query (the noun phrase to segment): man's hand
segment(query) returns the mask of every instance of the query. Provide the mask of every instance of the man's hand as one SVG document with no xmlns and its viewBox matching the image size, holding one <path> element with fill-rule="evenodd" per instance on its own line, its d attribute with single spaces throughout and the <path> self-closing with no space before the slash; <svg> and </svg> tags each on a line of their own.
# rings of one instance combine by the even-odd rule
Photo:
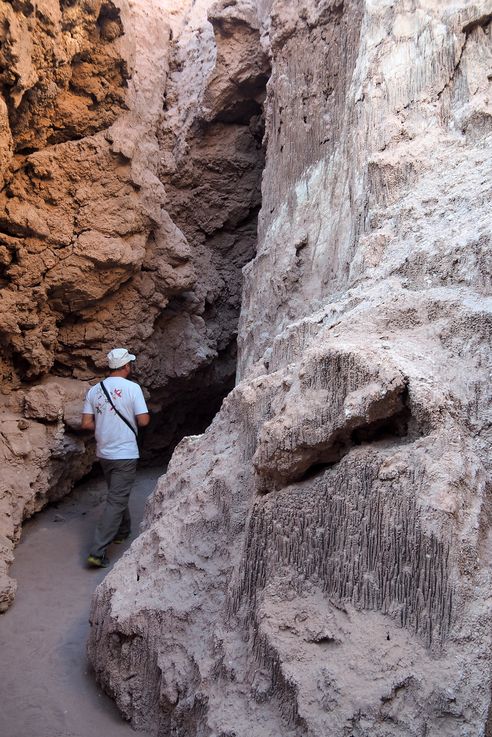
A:
<svg viewBox="0 0 492 737">
<path fill-rule="evenodd" d="M 145 427 L 149 424 L 150 420 L 150 414 L 146 413 L 142 413 L 135 416 L 138 427 Z"/>
<path fill-rule="evenodd" d="M 82 415 L 81 424 L 81 429 L 84 430 L 95 430 L 95 426 L 94 415 L 92 414 L 83 413 Z"/>
</svg>

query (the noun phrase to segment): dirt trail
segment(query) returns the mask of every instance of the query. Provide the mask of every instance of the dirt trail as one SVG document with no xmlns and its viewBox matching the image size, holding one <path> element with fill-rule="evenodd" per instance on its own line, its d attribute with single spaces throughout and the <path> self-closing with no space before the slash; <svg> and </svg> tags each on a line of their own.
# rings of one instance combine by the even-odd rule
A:
<svg viewBox="0 0 492 737">
<path fill-rule="evenodd" d="M 94 479 L 80 486 L 69 498 L 39 514 L 26 524 L 22 540 L 17 549 L 12 574 L 18 581 L 18 593 L 13 606 L 0 619 L 0 661 L 3 665 L 0 689 L 0 737 L 127 737 L 146 734 L 134 731 L 121 717 L 114 704 L 95 684 L 85 654 L 91 594 L 108 570 L 87 570 L 84 565 L 105 487 L 103 479 Z M 135 538 L 142 515 L 145 501 L 162 470 L 147 469 L 139 472 L 131 501 L 131 507 Z M 110 547 L 109 552 L 112 564 L 122 556 L 131 544 L 131 539 L 127 544 Z"/>
</svg>

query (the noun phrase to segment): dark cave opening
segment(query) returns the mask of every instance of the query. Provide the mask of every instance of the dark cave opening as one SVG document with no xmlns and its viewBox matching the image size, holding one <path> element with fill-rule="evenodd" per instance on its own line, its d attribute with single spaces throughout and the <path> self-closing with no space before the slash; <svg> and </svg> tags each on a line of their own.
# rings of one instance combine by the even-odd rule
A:
<svg viewBox="0 0 492 737">
<path fill-rule="evenodd" d="M 231 343 L 215 362 L 193 375 L 173 384 L 173 392 L 159 399 L 162 409 L 151 412 L 151 423 L 141 434 L 141 463 L 145 465 L 160 465 L 168 463 L 177 444 L 186 436 L 202 434 L 212 422 L 227 394 L 233 389 L 235 381 L 236 348 L 235 343 Z M 153 397 L 153 402 L 157 402 L 157 397 Z"/>
</svg>

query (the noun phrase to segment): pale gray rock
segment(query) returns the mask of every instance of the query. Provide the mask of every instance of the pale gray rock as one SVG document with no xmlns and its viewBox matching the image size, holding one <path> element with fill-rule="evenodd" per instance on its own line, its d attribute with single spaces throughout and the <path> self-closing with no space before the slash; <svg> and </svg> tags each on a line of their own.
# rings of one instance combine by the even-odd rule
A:
<svg viewBox="0 0 492 737">
<path fill-rule="evenodd" d="M 239 380 L 206 434 L 183 439 L 150 501 L 143 532 L 99 588 L 93 602 L 89 654 L 99 680 L 129 720 L 160 735 L 235 737 L 479 737 L 490 733 L 491 676 L 490 379 L 491 102 L 490 97 L 492 6 L 487 2 L 357 2 L 257 0 L 260 47 L 270 55 L 271 71 L 266 100 L 266 162 L 257 256 L 246 268 L 239 334 Z M 251 2 L 218 5 L 228 28 L 230 7 L 236 19 L 251 12 Z"/>
</svg>

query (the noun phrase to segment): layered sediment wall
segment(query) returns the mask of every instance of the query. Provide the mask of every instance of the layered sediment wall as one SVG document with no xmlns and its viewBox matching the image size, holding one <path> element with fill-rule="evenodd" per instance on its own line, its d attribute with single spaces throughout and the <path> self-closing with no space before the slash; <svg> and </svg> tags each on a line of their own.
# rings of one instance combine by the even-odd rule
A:
<svg viewBox="0 0 492 737">
<path fill-rule="evenodd" d="M 485 735 L 490 701 L 490 334 L 490 278 L 491 8 L 485 3 L 331 1 L 291 3 L 260 1 L 216 4 L 213 17 L 254 11 L 271 68 L 266 101 L 266 154 L 257 255 L 246 268 L 239 332 L 239 379 L 207 432 L 181 441 L 148 506 L 144 531 L 98 589 L 93 604 L 89 654 L 99 680 L 131 723 L 159 734 L 274 737 Z"/>
</svg>

